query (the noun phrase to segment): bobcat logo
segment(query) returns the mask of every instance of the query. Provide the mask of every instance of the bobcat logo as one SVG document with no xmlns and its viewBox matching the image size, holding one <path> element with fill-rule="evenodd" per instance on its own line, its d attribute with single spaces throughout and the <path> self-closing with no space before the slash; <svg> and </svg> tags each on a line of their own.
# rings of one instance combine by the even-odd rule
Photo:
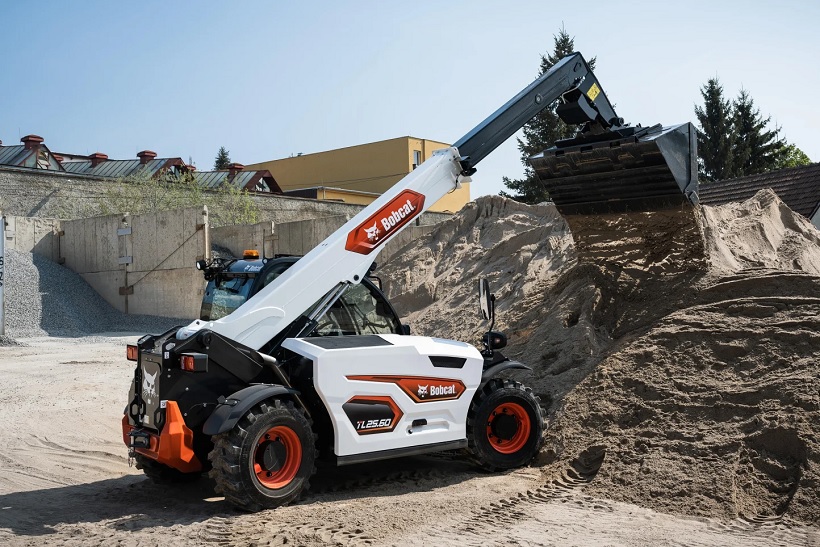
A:
<svg viewBox="0 0 820 547">
<path fill-rule="evenodd" d="M 378 229 L 377 224 L 375 221 L 374 224 L 372 228 L 365 228 L 366 233 L 369 241 L 373 241 L 377 240 L 380 233 Z"/>
<path fill-rule="evenodd" d="M 143 380 L 142 391 L 143 397 L 147 399 L 150 404 L 152 398 L 157 396 L 155 383 L 158 375 L 159 371 L 155 372 L 153 375 L 149 375 L 143 367 Z"/>
<path fill-rule="evenodd" d="M 427 395 L 429 384 L 428 385 L 422 386 L 423 385 L 418 385 L 418 395 L 421 399 Z"/>
</svg>

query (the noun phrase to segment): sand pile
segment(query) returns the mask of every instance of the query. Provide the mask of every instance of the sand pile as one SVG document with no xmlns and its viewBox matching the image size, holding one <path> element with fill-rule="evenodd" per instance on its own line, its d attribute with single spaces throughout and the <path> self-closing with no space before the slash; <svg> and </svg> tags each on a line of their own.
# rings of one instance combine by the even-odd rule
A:
<svg viewBox="0 0 820 547">
<path fill-rule="evenodd" d="M 395 280 L 387 287 L 401 314 L 407 312 L 414 332 L 475 341 L 481 332 L 473 281 L 486 272 L 499 299 L 499 327 L 510 335 L 509 356 L 520 358 L 536 369 L 526 381 L 552 403 L 544 471 L 549 477 L 563 471 L 578 455 L 603 455 L 601 470 L 588 488 L 598 495 L 680 513 L 724 517 L 786 514 L 810 522 L 820 521 L 820 435 L 820 278 L 820 238 L 809 222 L 791 212 L 772 192 L 762 192 L 746 203 L 696 209 L 681 236 L 668 215 L 658 217 L 659 229 L 653 230 L 651 216 L 600 219 L 585 235 L 579 259 L 564 221 L 548 206 L 528 207 L 496 197 L 484 198 L 428 236 L 424 244 L 406 248 L 396 256 L 383 277 Z M 596 237 L 594 231 L 625 232 L 624 252 Z M 661 249 L 677 249 L 670 260 Z M 645 249 L 646 261 L 634 249 Z"/>
</svg>

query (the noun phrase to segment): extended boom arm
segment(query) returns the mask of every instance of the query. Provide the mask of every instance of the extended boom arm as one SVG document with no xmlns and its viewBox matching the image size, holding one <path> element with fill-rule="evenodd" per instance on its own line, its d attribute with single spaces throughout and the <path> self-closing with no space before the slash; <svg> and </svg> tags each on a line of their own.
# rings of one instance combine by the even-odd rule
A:
<svg viewBox="0 0 820 547">
<path fill-rule="evenodd" d="M 597 133 L 623 124 L 623 120 L 618 117 L 596 78 L 580 53 L 574 53 L 558 61 L 551 69 L 533 82 L 453 145 L 462 156 L 462 163 L 466 170 L 473 170 L 475 165 L 520 129 L 539 113 L 558 99 L 563 99 L 556 112 L 565 123 L 577 125 L 586 124 L 581 131 Z"/>
<path fill-rule="evenodd" d="M 254 349 L 260 349 L 301 315 L 305 314 L 320 299 L 330 293 L 341 295 L 346 284 L 357 283 L 364 277 L 383 245 L 448 192 L 458 187 L 463 180 L 475 171 L 475 165 L 541 111 L 558 99 L 564 98 L 558 112 L 567 123 L 586 124 L 583 131 L 598 132 L 621 122 L 582 56 L 575 53 L 563 59 L 462 138 L 452 147 L 440 150 L 307 254 L 288 270 L 231 314 L 213 322 L 196 321 L 178 332 L 177 338 L 186 338 L 205 327 Z"/>
</svg>

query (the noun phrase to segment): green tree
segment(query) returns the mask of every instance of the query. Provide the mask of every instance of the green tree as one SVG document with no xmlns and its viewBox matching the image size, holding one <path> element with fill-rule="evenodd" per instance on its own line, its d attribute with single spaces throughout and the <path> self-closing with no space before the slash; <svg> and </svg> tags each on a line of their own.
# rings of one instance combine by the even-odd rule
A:
<svg viewBox="0 0 820 547">
<path fill-rule="evenodd" d="M 701 93 L 704 103 L 703 107 L 695 105 L 695 113 L 700 125 L 698 129 L 698 153 L 699 175 L 707 180 L 719 180 L 734 177 L 735 160 L 734 151 L 736 136 L 734 129 L 732 103 L 723 97 L 723 88 L 720 84 L 718 78 L 712 78 L 701 89 Z"/>
<path fill-rule="evenodd" d="M 527 203 L 538 203 L 548 199 L 548 193 L 529 164 L 528 158 L 552 146 L 557 140 L 573 137 L 578 129 L 561 121 L 555 111 L 558 103 L 556 101 L 537 115 L 523 127 L 523 138 L 517 138 L 518 148 L 521 153 L 521 160 L 524 167 L 524 176 L 520 179 L 511 179 L 507 176 L 502 179 L 505 186 L 511 193 L 503 191 L 500 194 Z M 554 37 L 554 48 L 552 53 L 541 56 L 539 76 L 545 73 L 561 59 L 575 51 L 574 38 L 570 36 L 563 26 Z M 587 61 L 593 70 L 595 66 L 595 57 Z"/>
<path fill-rule="evenodd" d="M 737 98 L 733 104 L 733 124 L 735 135 L 735 143 L 733 173 L 736 177 L 760 173 L 775 169 L 785 155 L 786 142 L 778 136 L 780 129 L 767 130 L 770 120 L 770 116 L 764 119 L 761 115 L 759 109 L 755 108 L 753 99 L 745 89 L 741 89 Z"/>
<path fill-rule="evenodd" d="M 779 169 L 803 166 L 811 164 L 812 162 L 806 154 L 794 144 L 786 144 L 783 149 L 783 153 L 776 163 L 774 168 Z"/>
<path fill-rule="evenodd" d="M 224 148 L 226 147 L 221 146 L 216 156 L 214 166 L 214 170 L 222 170 L 227 169 L 230 163 L 232 162 L 229 155 L 229 151 Z"/>
</svg>

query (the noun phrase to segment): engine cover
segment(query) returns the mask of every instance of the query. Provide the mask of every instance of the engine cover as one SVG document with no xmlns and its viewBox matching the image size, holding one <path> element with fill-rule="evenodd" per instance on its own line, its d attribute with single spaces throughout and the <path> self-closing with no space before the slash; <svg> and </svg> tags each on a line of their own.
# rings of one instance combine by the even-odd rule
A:
<svg viewBox="0 0 820 547">
<path fill-rule="evenodd" d="M 312 360 L 314 386 L 330 415 L 334 430 L 334 450 L 338 457 L 439 444 L 466 439 L 466 417 L 473 396 L 480 383 L 484 360 L 476 348 L 466 343 L 427 337 L 385 334 L 368 336 L 318 337 L 286 340 L 282 346 Z"/>
</svg>

